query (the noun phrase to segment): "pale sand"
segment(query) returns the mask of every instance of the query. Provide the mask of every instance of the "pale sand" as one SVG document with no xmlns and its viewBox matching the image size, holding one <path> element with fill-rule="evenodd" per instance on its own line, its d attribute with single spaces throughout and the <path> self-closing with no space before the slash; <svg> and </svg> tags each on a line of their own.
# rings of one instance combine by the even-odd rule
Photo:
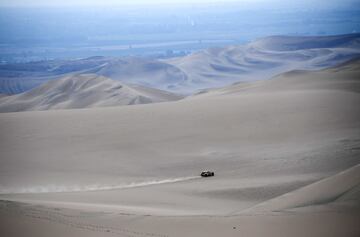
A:
<svg viewBox="0 0 360 237">
<path fill-rule="evenodd" d="M 88 58 L 72 60 L 60 60 L 0 65 L 0 92 L 7 94 L 15 94 L 23 92 L 49 81 L 67 76 L 83 74 L 94 74 L 122 82 L 141 85 L 162 90 L 189 95 L 204 89 L 223 87 L 239 81 L 250 81 L 268 79 L 280 73 L 295 69 L 316 70 L 327 68 L 360 56 L 360 34 L 355 33 L 345 35 L 305 37 L 273 36 L 263 38 L 244 45 L 235 45 L 218 48 L 212 48 L 196 52 L 186 56 L 161 60 L 135 57 L 125 57 L 117 58 L 96 56 Z"/>
<path fill-rule="evenodd" d="M 59 79 L 47 82 L 33 89 L 20 94 L 10 96 L 0 97 L 0 112 L 8 112 L 31 111 L 43 110 L 62 109 L 88 108 L 127 105 L 143 104 L 179 100 L 182 96 L 163 91 L 157 89 L 149 88 L 137 85 L 129 85 L 116 81 L 110 79 L 106 77 L 93 74 L 76 74 L 74 75 L 69 75 Z"/>
<path fill-rule="evenodd" d="M 268 81 L 249 84 L 240 84 L 198 95 L 184 100 L 157 104 L 95 109 L 49 111 L 39 112 L 5 113 L 0 115 L 1 130 L 0 155 L 1 193 L 0 199 L 24 202 L 1 202 L 0 214 L 2 231 L 7 236 L 355 236 L 360 236 L 359 179 L 360 133 L 360 100 L 359 61 L 320 72 L 294 72 L 285 74 Z M 203 169 L 215 170 L 215 178 L 194 178 Z"/>
</svg>

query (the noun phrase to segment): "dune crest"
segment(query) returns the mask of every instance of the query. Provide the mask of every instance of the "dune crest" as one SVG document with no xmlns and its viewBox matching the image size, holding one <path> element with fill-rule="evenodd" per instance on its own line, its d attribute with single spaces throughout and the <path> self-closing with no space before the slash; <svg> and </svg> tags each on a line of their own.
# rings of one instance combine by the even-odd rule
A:
<svg viewBox="0 0 360 237">
<path fill-rule="evenodd" d="M 289 193 L 257 205 L 239 213 L 244 214 L 249 213 L 256 214 L 254 213 L 274 212 L 298 210 L 312 206 L 322 206 L 329 207 L 329 205 L 336 203 L 344 203 L 348 201 L 352 201 L 358 204 L 360 200 L 360 196 L 358 191 L 354 194 L 350 194 L 354 190 L 359 189 L 360 185 L 360 165 L 355 165 L 355 166 L 332 176 L 319 181 Z"/>
<path fill-rule="evenodd" d="M 37 110 L 65 109 L 100 107 L 140 104 L 144 104 L 169 101 L 181 99 L 182 97 L 171 93 L 155 89 L 137 86 L 126 85 L 120 82 L 112 80 L 108 78 L 94 74 L 82 74 L 78 75 L 68 76 L 57 80 L 50 81 L 36 88 L 18 95 L 9 96 L 0 99 L 0 112 L 11 112 Z"/>
<path fill-rule="evenodd" d="M 360 34 L 349 34 L 345 35 L 308 37 L 273 36 L 260 39 L 244 45 L 236 45 L 219 48 L 213 48 L 201 51 L 185 56 L 163 60 L 134 57 L 125 57 L 119 58 L 99 56 L 74 60 L 56 60 L 4 65 L 0 65 L 0 93 L 11 94 L 17 94 L 29 90 L 42 84 L 47 81 L 75 74 L 94 74 L 123 82 L 141 85 L 182 94 L 191 94 L 207 88 L 223 87 L 239 81 L 250 81 L 268 79 L 280 73 L 295 69 L 308 70 L 315 70 L 327 68 L 360 56 L 359 40 Z"/>
</svg>

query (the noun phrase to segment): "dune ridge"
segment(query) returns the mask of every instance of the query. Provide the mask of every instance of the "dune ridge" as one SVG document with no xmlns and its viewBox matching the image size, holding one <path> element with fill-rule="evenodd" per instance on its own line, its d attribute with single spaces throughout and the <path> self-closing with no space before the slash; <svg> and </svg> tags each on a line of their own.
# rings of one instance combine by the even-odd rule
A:
<svg viewBox="0 0 360 237">
<path fill-rule="evenodd" d="M 355 165 L 355 166 L 329 177 L 301 188 L 260 204 L 254 206 L 244 211 L 240 212 L 240 214 L 253 213 L 276 212 L 296 210 L 312 206 L 328 206 L 331 204 L 338 202 L 345 202 L 349 199 L 356 202 L 354 204 L 359 204 L 360 200 L 360 195 L 347 195 L 360 186 L 360 165 Z"/>
<path fill-rule="evenodd" d="M 340 66 L 315 72 L 290 72 L 266 81 L 239 84 L 169 103 L 156 103 L 149 105 L 128 106 L 86 110 L 63 110 L 0 114 L 1 134 L 8 134 L 0 143 L 0 155 L 5 158 L 0 161 L 0 171 L 4 173 L 1 186 L 5 189 L 18 189 L 24 187 L 71 187 L 76 179 L 76 186 L 83 187 L 97 183 L 136 183 L 144 181 L 162 180 L 168 177 L 192 177 L 204 169 L 215 170 L 215 177 L 207 179 L 193 179 L 180 182 L 113 190 L 99 190 L 89 194 L 85 192 L 24 194 L 9 194 L 1 197 L 9 198 L 72 202 L 83 202 L 86 194 L 86 203 L 112 203 L 146 208 L 149 204 L 157 213 L 174 208 L 174 213 L 186 210 L 191 214 L 223 215 L 243 210 L 272 198 L 295 190 L 358 164 L 359 146 L 359 79 L 359 61 L 353 61 Z"/>
<path fill-rule="evenodd" d="M 0 99 L 0 112 L 11 112 L 35 110 L 66 109 L 100 107 L 143 104 L 177 100 L 183 97 L 167 92 L 141 86 L 136 86 L 126 85 L 120 82 L 112 80 L 108 78 L 94 74 L 81 74 L 79 75 L 67 76 L 57 80 L 50 81 L 36 88 L 21 94 L 9 96 Z"/>
<path fill-rule="evenodd" d="M 76 110 L 28 111 L 21 113 L 0 113 L 0 158 L 0 184 L 3 189 L 19 190 L 24 187 L 71 187 L 75 186 L 84 187 L 95 183 L 108 184 L 139 184 L 156 180 L 164 182 L 117 189 L 72 192 L 20 193 L 0 194 L 0 224 L 7 236 L 27 236 L 30 232 L 37 236 L 110 236 L 138 237 L 149 236 L 173 237 L 194 236 L 241 236 L 254 237 L 275 236 L 360 237 L 359 179 L 360 135 L 360 60 L 353 60 L 335 67 L 314 71 L 297 70 L 284 73 L 266 81 L 239 83 L 219 89 L 211 90 L 175 102 Z M 210 178 L 191 178 L 206 169 L 215 171 L 215 176 Z M 190 177 L 180 182 L 165 182 L 172 177 Z M 215 70 L 224 70 L 216 65 Z"/>
<path fill-rule="evenodd" d="M 323 69 L 360 56 L 359 34 L 349 34 L 347 35 L 325 36 L 320 37 L 278 36 L 266 37 L 244 45 L 237 45 L 204 50 L 182 57 L 163 60 L 130 57 L 116 58 L 99 56 L 75 60 L 59 60 L 35 62 L 19 64 L 0 65 L 0 93 L 11 94 L 18 94 L 38 86 L 45 82 L 74 74 L 96 74 L 126 83 L 130 83 L 188 95 L 207 88 L 222 87 L 240 81 L 248 81 L 268 79 L 280 73 L 295 69 L 310 70 Z"/>
</svg>

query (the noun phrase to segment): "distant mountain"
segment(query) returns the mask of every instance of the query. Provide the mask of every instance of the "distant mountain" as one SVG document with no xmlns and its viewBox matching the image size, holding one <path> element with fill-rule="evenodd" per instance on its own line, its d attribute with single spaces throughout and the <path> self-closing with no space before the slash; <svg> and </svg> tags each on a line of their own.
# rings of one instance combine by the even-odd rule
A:
<svg viewBox="0 0 360 237">
<path fill-rule="evenodd" d="M 226 86 L 235 82 L 268 79 L 278 74 L 291 70 L 315 70 L 330 67 L 360 56 L 360 34 L 347 34 L 349 35 L 326 36 L 316 37 L 274 36 L 263 38 L 245 45 L 231 46 L 220 48 L 214 48 L 197 52 L 187 56 L 163 60 L 156 60 L 133 57 L 116 58 L 106 57 L 93 57 L 84 59 L 47 61 L 19 64 L 0 65 L 0 93 L 15 94 L 23 92 L 38 86 L 47 81 L 70 75 L 95 74 L 124 82 L 185 94 L 191 94 L 206 88 L 213 88 Z"/>
<path fill-rule="evenodd" d="M 182 97 L 168 92 L 136 85 L 134 86 L 128 85 L 94 74 L 82 74 L 69 76 L 56 80 L 49 81 L 38 87 L 18 95 L 7 96 L 0 98 L 0 112 L 11 112 L 35 110 L 64 109 L 99 107 L 124 105 L 143 104 L 176 100 L 181 99 Z"/>
<path fill-rule="evenodd" d="M 91 69 L 86 72 L 104 76 L 108 77 L 114 80 L 118 80 L 123 82 L 130 83 L 166 90 L 172 91 L 173 85 L 176 92 L 176 85 L 180 85 L 187 81 L 187 75 L 178 68 L 172 65 L 165 62 L 143 58 L 131 57 L 126 58 L 109 58 L 107 62 Z"/>
<path fill-rule="evenodd" d="M 355 48 L 360 49 L 360 34 L 358 33 L 356 34 L 351 34 L 332 36 L 322 36 L 310 37 L 288 36 L 272 36 L 263 38 L 249 44 L 254 47 L 261 48 L 266 50 L 281 51 L 290 51 L 307 49 L 322 48 Z"/>
<path fill-rule="evenodd" d="M 337 90 L 360 93 L 360 58 L 357 58 L 338 65 L 336 66 L 316 71 L 298 70 L 294 70 L 279 74 L 269 80 L 252 82 L 242 82 L 221 88 L 205 90 L 191 97 L 193 98 L 201 98 L 217 96 L 242 94 L 241 95 L 249 93 L 270 93 L 283 91 L 287 91 L 324 90 Z"/>
<path fill-rule="evenodd" d="M 172 86 L 180 84 L 187 79 L 185 74 L 181 70 L 174 66 L 160 61 L 134 57 L 117 58 L 96 56 L 84 59 L 72 60 L 62 60 L 44 61 L 16 64 L 0 65 L 0 93 L 9 94 L 17 94 L 31 89 L 40 85 L 45 82 L 70 75 L 89 74 L 95 74 L 128 83 L 141 85 L 166 90 L 171 90 Z"/>
<path fill-rule="evenodd" d="M 268 79 L 280 73 L 295 69 L 306 70 L 315 70 L 330 67 L 360 56 L 360 34 L 345 35 L 324 37 L 298 37 L 278 36 L 263 38 L 245 45 L 224 47 L 226 48 L 209 49 L 180 58 L 168 60 L 169 63 L 179 68 L 186 74 L 188 79 L 185 84 L 181 85 L 185 91 L 188 87 L 193 91 L 205 88 L 221 87 L 227 85 L 240 81 L 250 81 L 264 79 Z"/>
</svg>

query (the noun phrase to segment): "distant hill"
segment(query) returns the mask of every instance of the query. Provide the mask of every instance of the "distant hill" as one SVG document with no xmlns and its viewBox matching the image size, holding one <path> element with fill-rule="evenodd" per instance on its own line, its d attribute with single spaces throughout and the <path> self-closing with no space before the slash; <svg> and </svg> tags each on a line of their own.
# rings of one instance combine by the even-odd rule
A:
<svg viewBox="0 0 360 237">
<path fill-rule="evenodd" d="M 284 51 L 290 51 L 307 49 L 322 48 L 355 48 L 360 49 L 360 34 L 358 33 L 356 34 L 351 34 L 332 36 L 322 36 L 310 37 L 288 36 L 272 36 L 263 38 L 256 41 L 250 44 L 251 46 L 269 50 Z"/>
<path fill-rule="evenodd" d="M 255 80 L 268 79 L 280 73 L 295 69 L 306 70 L 316 70 L 330 67 L 360 56 L 360 34 L 345 35 L 324 37 L 299 37 L 277 36 L 260 39 L 246 45 L 232 46 L 214 49 L 210 49 L 180 58 L 175 58 L 167 62 L 179 68 L 186 74 L 188 79 L 186 88 L 190 88 L 194 91 L 200 89 L 222 87 L 240 81 L 251 81 Z"/>
<path fill-rule="evenodd" d="M 360 34 L 349 34 L 345 35 L 312 37 L 284 36 L 274 36 L 263 38 L 245 45 L 230 46 L 222 48 L 214 48 L 197 52 L 187 56 L 163 60 L 148 59 L 135 57 L 114 58 L 110 57 L 93 57 L 75 60 L 58 60 L 16 64 L 0 65 L 0 93 L 9 94 L 17 94 L 31 89 L 47 81 L 70 75 L 87 74 L 95 74 L 124 82 L 185 94 L 191 94 L 203 89 L 221 87 L 240 81 L 250 81 L 268 79 L 278 74 L 291 70 L 316 70 L 330 67 L 360 56 Z"/>
<path fill-rule="evenodd" d="M 298 70 L 294 70 L 279 74 L 269 80 L 253 82 L 243 82 L 220 88 L 202 91 L 196 95 L 192 96 L 192 98 L 200 98 L 227 95 L 231 95 L 251 93 L 269 93 L 285 91 L 326 90 L 339 90 L 351 92 L 360 93 L 360 57 L 329 68 L 316 71 Z"/>
<path fill-rule="evenodd" d="M 56 80 L 49 81 L 38 87 L 18 95 L 8 96 L 0 98 L 0 112 L 10 112 L 36 110 L 63 109 L 98 107 L 126 105 L 143 104 L 176 100 L 181 99 L 182 97 L 168 92 L 136 85 L 137 86 L 126 85 L 120 82 L 109 79 L 105 77 L 94 74 L 80 74 L 82 75 L 69 76 Z"/>
</svg>

